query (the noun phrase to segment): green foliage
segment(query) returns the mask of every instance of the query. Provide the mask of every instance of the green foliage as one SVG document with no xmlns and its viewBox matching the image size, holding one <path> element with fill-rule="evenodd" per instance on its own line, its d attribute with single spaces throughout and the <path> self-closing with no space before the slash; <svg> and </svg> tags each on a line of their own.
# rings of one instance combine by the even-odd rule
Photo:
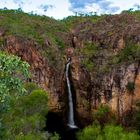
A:
<svg viewBox="0 0 140 140">
<path fill-rule="evenodd" d="M 0 27 L 4 29 L 6 31 L 5 34 L 8 35 L 14 35 L 22 37 L 26 39 L 31 39 L 36 41 L 39 45 L 43 45 L 44 41 L 46 38 L 50 40 L 52 44 L 57 46 L 57 40 L 61 40 L 61 38 L 56 34 L 59 32 L 62 34 L 67 32 L 68 30 L 63 23 L 56 20 L 55 19 L 44 16 L 40 16 L 32 13 L 30 14 L 24 13 L 21 9 L 15 10 L 0 9 L 0 15 L 2 19 L 1 21 L 0 19 Z M 63 41 L 62 39 L 61 43 Z"/>
<path fill-rule="evenodd" d="M 15 139 L 16 140 L 59 140 L 60 138 L 58 134 L 56 133 L 53 135 L 46 132 L 47 133 L 43 132 L 45 133 L 36 133 L 32 134 L 30 133 L 26 135 L 25 135 L 22 133 L 16 136 Z"/>
<path fill-rule="evenodd" d="M 39 88 L 36 84 L 32 82 L 29 82 L 24 84 L 24 88 L 25 88 L 27 93 L 29 94 L 33 91 L 39 89 Z"/>
<path fill-rule="evenodd" d="M 136 45 L 131 45 L 131 44 L 127 46 L 126 46 L 122 52 L 120 54 L 120 61 L 126 60 L 124 61 L 138 60 L 140 59 L 140 46 Z"/>
<path fill-rule="evenodd" d="M 78 50 L 81 56 L 82 54 L 83 58 L 81 62 L 81 64 L 87 68 L 88 70 L 92 70 L 94 66 L 94 63 L 91 61 L 93 56 L 96 55 L 97 51 L 97 48 L 95 44 L 88 42 L 87 41 L 84 45 L 84 47 L 79 50 Z"/>
<path fill-rule="evenodd" d="M 101 128 L 99 125 L 92 125 L 90 126 L 89 126 L 85 128 L 81 131 L 77 133 L 77 139 L 80 140 L 140 140 L 140 136 L 137 133 L 133 132 L 128 132 L 124 131 L 122 127 L 121 126 L 107 125 L 102 129 Z"/>
<path fill-rule="evenodd" d="M 82 61 L 82 65 L 85 66 L 88 70 L 92 70 L 94 66 L 93 62 L 89 61 L 91 60 L 85 59 Z"/>
<path fill-rule="evenodd" d="M 94 113 L 94 117 L 98 119 L 103 117 L 104 118 L 109 112 L 110 111 L 108 106 L 104 105 L 101 104 L 98 108 L 96 112 Z"/>
<path fill-rule="evenodd" d="M 95 14 L 94 15 L 90 14 L 91 15 L 87 14 L 89 15 L 85 14 L 78 14 L 75 16 L 69 16 L 63 19 L 61 22 L 64 23 L 67 28 L 72 28 L 78 24 L 80 23 L 84 23 L 85 21 L 89 21 L 95 23 L 97 22 L 105 16 L 99 16 Z"/>
<path fill-rule="evenodd" d="M 106 74 L 104 73 L 108 73 L 112 70 L 110 70 L 110 66 L 107 64 L 106 64 L 102 65 L 102 66 L 99 70 L 98 72 L 102 73 Z"/>
<path fill-rule="evenodd" d="M 48 112 L 48 108 L 47 104 L 48 100 L 48 97 L 46 92 L 42 90 L 33 90 L 31 94 L 21 97 L 17 100 L 13 100 L 13 101 L 11 104 L 11 109 L 3 115 L 3 120 L 2 120 L 5 130 L 3 137 L 6 139 L 14 140 L 18 140 L 23 139 L 28 140 L 32 139 L 37 140 L 45 140 L 49 138 L 50 136 L 50 134 L 43 132 L 43 128 L 45 127 L 46 123 L 46 116 Z M 54 137 L 54 139 L 54 140 L 58 138 L 59 138 L 57 134 L 54 136 L 53 135 L 50 137 Z"/>
<path fill-rule="evenodd" d="M 0 52 L 0 111 L 4 111 L 5 108 L 6 110 L 9 104 L 9 99 L 12 97 L 18 98 L 21 95 L 25 93 L 25 89 L 24 89 L 22 80 L 24 77 L 24 79 L 28 77 L 29 76 L 29 72 L 28 71 L 29 65 L 25 62 L 21 61 L 20 58 L 16 57 L 17 56 L 10 55 Z"/>
<path fill-rule="evenodd" d="M 136 119 L 136 127 L 139 134 L 140 134 L 140 101 L 137 102 L 139 103 L 136 103 L 137 108 Z"/>
<path fill-rule="evenodd" d="M 128 82 L 126 86 L 127 90 L 131 93 L 134 91 L 135 87 L 135 83 L 133 82 Z"/>
<path fill-rule="evenodd" d="M 98 108 L 93 114 L 93 118 L 96 122 L 97 121 L 102 125 L 104 125 L 106 123 L 115 123 L 116 121 L 115 115 L 111 112 L 109 107 L 107 105 L 103 105 L 101 104 Z"/>
<path fill-rule="evenodd" d="M 2 47 L 4 43 L 4 39 L 2 38 L 0 38 L 0 47 Z"/>
<path fill-rule="evenodd" d="M 6 54 L 2 52 L 0 52 L 0 114 L 1 112 L 0 120 L 0 137 L 2 133 L 4 128 L 3 123 L 1 122 L 3 118 L 2 116 L 2 112 L 3 113 L 9 109 L 10 109 L 10 103 L 12 99 L 13 99 L 17 100 L 18 98 L 26 93 L 25 91 L 26 91 L 23 85 L 23 79 L 26 79 L 29 75 L 29 70 L 28 72 L 29 65 L 25 62 L 21 61 L 20 58 L 19 58 L 15 56 Z"/>
<path fill-rule="evenodd" d="M 106 127 L 105 125 L 103 132 L 104 132 L 105 140 L 140 140 L 140 137 L 137 133 L 133 132 L 125 132 L 121 126 L 107 125 Z"/>
<path fill-rule="evenodd" d="M 55 134 L 51 136 L 49 140 L 59 140 L 60 138 L 58 134 L 57 133 L 53 133 Z"/>
<path fill-rule="evenodd" d="M 44 55 L 47 57 L 48 63 L 49 66 L 54 68 L 55 65 L 55 68 L 58 72 L 59 68 L 60 70 L 61 68 L 64 63 L 62 62 L 64 62 L 63 59 L 64 53 L 63 55 L 63 50 L 61 50 L 61 54 L 58 52 L 59 51 L 53 48 L 49 48 L 48 50 L 44 52 Z M 64 47 L 60 48 L 63 49 L 63 48 Z"/>
<path fill-rule="evenodd" d="M 94 43 L 90 42 L 86 42 L 85 41 L 84 46 L 81 50 L 81 54 L 82 53 L 85 55 L 89 57 L 91 57 L 97 53 L 97 47 Z"/>
<path fill-rule="evenodd" d="M 136 19 L 140 20 L 140 8 L 139 10 L 135 10 L 135 11 L 128 10 L 122 11 L 122 13 L 131 15 L 135 17 Z M 138 5 L 137 4 L 137 6 L 138 6 Z"/>
<path fill-rule="evenodd" d="M 135 61 L 140 60 L 140 46 L 138 45 L 132 45 L 131 43 L 129 44 L 115 56 L 112 61 L 114 65 L 115 64 L 118 64 L 124 62 L 131 62 L 131 63 Z"/>
<path fill-rule="evenodd" d="M 45 137 L 45 133 L 44 135 L 42 134 L 43 135 L 39 134 L 35 134 L 37 133 L 32 134 L 28 133 L 30 134 L 25 135 L 22 133 L 20 134 L 16 136 L 15 135 L 15 140 L 48 140 L 47 138 L 45 139 L 46 135 Z"/>
<path fill-rule="evenodd" d="M 65 46 L 63 42 L 62 43 L 62 39 L 61 41 L 58 37 L 56 40 L 56 44 L 58 45 L 58 48 L 63 49 Z"/>
<path fill-rule="evenodd" d="M 99 136 L 97 135 L 100 135 L 101 131 L 101 127 L 98 125 L 91 125 L 86 127 L 83 129 L 84 130 L 78 132 L 77 135 L 77 139 L 80 140 L 97 140 L 95 139 Z"/>
</svg>

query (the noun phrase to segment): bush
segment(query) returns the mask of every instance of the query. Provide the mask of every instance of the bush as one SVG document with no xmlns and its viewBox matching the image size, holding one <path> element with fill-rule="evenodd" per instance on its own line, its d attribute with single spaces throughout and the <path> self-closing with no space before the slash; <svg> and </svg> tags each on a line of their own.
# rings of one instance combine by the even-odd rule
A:
<svg viewBox="0 0 140 140">
<path fill-rule="evenodd" d="M 5 9 L 6 10 L 0 9 L 0 16 L 3 17 L 1 21 L 0 19 L 0 27 L 4 29 L 6 31 L 5 34 L 6 35 L 14 35 L 22 37 L 26 39 L 30 39 L 33 40 L 39 44 L 37 45 L 43 45 L 45 39 L 47 38 L 51 41 L 53 45 L 62 45 L 64 41 L 64 39 L 62 39 L 62 41 L 57 42 L 57 41 L 60 37 L 56 34 L 59 32 L 62 34 L 67 32 L 68 30 L 63 23 L 52 18 L 47 17 L 45 16 L 41 16 L 34 14 L 33 13 L 29 14 L 23 12 L 22 9 L 13 10 L 9 10 Z"/>
<path fill-rule="evenodd" d="M 137 133 L 133 132 L 125 132 L 121 126 L 110 125 L 106 125 L 102 130 L 100 125 L 92 125 L 90 126 L 89 126 L 85 128 L 81 131 L 77 133 L 77 139 L 80 140 L 140 140 L 140 136 Z"/>
<path fill-rule="evenodd" d="M 80 140 L 97 140 L 95 139 L 99 136 L 97 135 L 100 135 L 101 131 L 101 128 L 98 124 L 97 126 L 95 125 L 91 125 L 85 128 L 81 131 L 77 133 L 77 139 Z"/>
<path fill-rule="evenodd" d="M 28 94 L 29 94 L 33 91 L 39 89 L 39 88 L 35 83 L 29 82 L 24 84 L 24 88 L 25 88 Z"/>
<path fill-rule="evenodd" d="M 117 64 L 125 62 L 129 63 L 128 62 L 130 63 L 140 60 L 140 46 L 138 45 L 133 44 L 129 43 L 130 44 L 127 44 L 125 48 L 118 53 L 112 60 L 113 65 L 114 64 Z"/>
<path fill-rule="evenodd" d="M 29 70 L 29 64 L 25 62 L 21 61 L 21 59 L 19 57 L 11 55 L 5 54 L 7 53 L 0 52 L 0 112 L 6 111 L 8 109 L 9 105 L 9 101 L 11 97 L 17 98 L 25 93 L 25 90 L 23 86 L 23 79 L 27 79 L 25 78 L 29 77 L 29 73 L 28 68 Z"/>
<path fill-rule="evenodd" d="M 140 137 L 137 133 L 133 132 L 125 132 L 121 126 L 120 126 L 109 125 L 105 126 L 103 130 L 104 134 L 103 135 L 105 136 L 105 140 L 139 140 L 140 138 Z"/>
<path fill-rule="evenodd" d="M 97 50 L 97 48 L 95 44 L 94 43 L 86 42 L 85 41 L 84 46 L 83 48 L 80 48 L 80 50 L 77 50 L 81 53 L 79 54 L 82 55 L 83 59 L 81 60 L 81 64 L 89 70 L 91 70 L 89 71 L 93 70 L 94 66 L 94 64 L 92 60 L 92 58 L 95 54 L 96 56 Z"/>
<path fill-rule="evenodd" d="M 85 68 L 88 68 L 86 69 L 91 71 L 92 70 L 94 66 L 93 62 L 92 62 L 89 60 L 85 58 L 81 63 Z"/>
<path fill-rule="evenodd" d="M 107 105 L 103 105 L 101 104 L 98 108 L 93 114 L 93 119 L 98 122 L 102 125 L 106 124 L 104 123 L 109 123 L 109 122 L 113 123 L 117 122 L 116 121 L 115 115 L 111 112 L 109 107 Z"/>
<path fill-rule="evenodd" d="M 23 97 L 19 98 L 19 100 L 15 100 L 11 105 L 11 109 L 6 113 L 3 116 L 3 124 L 5 128 L 4 139 L 8 139 L 13 140 L 17 139 L 17 140 L 21 138 L 22 139 L 28 140 L 32 139 L 37 140 L 45 140 L 43 139 L 44 135 L 44 131 L 43 133 L 42 131 L 46 124 L 46 116 L 48 112 L 47 101 L 48 103 L 48 97 L 46 92 L 42 90 L 33 90 L 31 94 Z"/>
<path fill-rule="evenodd" d="M 133 82 L 128 82 L 126 86 L 127 90 L 131 93 L 134 91 L 135 87 L 135 83 Z"/>
</svg>

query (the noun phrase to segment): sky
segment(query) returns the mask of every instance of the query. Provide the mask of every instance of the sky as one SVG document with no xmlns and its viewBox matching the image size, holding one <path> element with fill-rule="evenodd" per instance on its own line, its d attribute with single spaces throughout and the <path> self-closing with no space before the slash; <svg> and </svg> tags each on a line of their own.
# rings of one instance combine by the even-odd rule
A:
<svg viewBox="0 0 140 140">
<path fill-rule="evenodd" d="M 62 19 L 70 15 L 73 15 L 78 12 L 79 13 L 86 13 L 95 12 L 99 14 L 117 14 L 124 10 L 129 10 L 130 8 L 134 8 L 134 10 L 140 9 L 140 0 L 0 0 L 0 8 L 4 8 L 5 7 L 9 9 L 16 9 L 20 8 L 25 12 L 29 12 L 33 11 L 33 13 L 36 13 L 40 15 L 44 15 L 52 17 L 56 19 Z"/>
</svg>

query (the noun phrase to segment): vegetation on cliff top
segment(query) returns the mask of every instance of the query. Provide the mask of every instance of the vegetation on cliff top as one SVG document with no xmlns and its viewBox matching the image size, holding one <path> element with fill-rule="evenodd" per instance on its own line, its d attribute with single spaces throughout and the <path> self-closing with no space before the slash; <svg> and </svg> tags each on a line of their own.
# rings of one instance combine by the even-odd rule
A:
<svg viewBox="0 0 140 140">
<path fill-rule="evenodd" d="M 104 19 L 110 15 L 103 15 L 99 16 L 96 14 L 87 14 L 85 15 L 81 14 L 74 16 L 70 16 L 60 21 L 61 20 L 56 20 L 52 18 L 45 16 L 40 16 L 36 14 L 30 13 L 24 13 L 20 8 L 16 10 L 14 10 L 0 9 L 0 29 L 3 30 L 4 30 L 6 35 L 15 35 L 23 37 L 23 38 L 32 39 L 39 43 L 39 44 L 43 44 L 46 38 L 50 40 L 50 42 L 55 44 L 61 47 L 60 45 L 62 45 L 64 48 L 64 41 L 60 35 L 68 33 L 74 27 L 80 24 L 88 21 L 89 22 L 95 23 Z M 123 13 L 131 15 L 139 19 L 140 12 L 138 11 L 133 12 L 129 11 L 128 11 L 123 12 Z"/>
<path fill-rule="evenodd" d="M 45 42 L 44 41 L 46 38 L 51 41 L 51 43 L 58 45 L 60 44 L 60 41 L 63 45 L 61 37 L 58 35 L 56 34 L 61 33 L 63 33 L 62 34 L 68 31 L 67 27 L 66 29 L 63 23 L 55 20 L 55 19 L 44 16 L 41 16 L 30 13 L 29 14 L 25 13 L 20 9 L 16 10 L 8 10 L 2 9 L 4 10 L 0 10 L 0 29 L 4 30 L 6 35 L 12 35 L 19 36 L 24 38 L 29 39 L 36 41 L 39 45 L 41 45 Z"/>
</svg>

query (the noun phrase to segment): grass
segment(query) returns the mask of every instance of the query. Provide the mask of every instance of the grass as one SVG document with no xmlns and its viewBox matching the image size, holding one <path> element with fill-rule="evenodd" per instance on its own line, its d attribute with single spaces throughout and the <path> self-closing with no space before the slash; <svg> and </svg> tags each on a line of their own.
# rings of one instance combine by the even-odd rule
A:
<svg viewBox="0 0 140 140">
<path fill-rule="evenodd" d="M 7 10 L 1 9 L 0 12 L 0 19 L 1 17 L 0 23 L 0 27 L 6 31 L 6 35 L 15 35 L 20 36 L 24 38 L 31 39 L 35 40 L 38 44 L 42 45 L 43 44 L 45 39 L 48 38 L 49 38 L 54 45 L 59 45 L 62 41 L 60 37 L 56 35 L 58 33 L 56 32 L 64 33 L 69 31 L 65 28 L 64 24 L 52 18 L 51 18 L 45 16 L 41 16 L 32 14 L 28 14 L 23 12 L 20 10 Z"/>
</svg>

